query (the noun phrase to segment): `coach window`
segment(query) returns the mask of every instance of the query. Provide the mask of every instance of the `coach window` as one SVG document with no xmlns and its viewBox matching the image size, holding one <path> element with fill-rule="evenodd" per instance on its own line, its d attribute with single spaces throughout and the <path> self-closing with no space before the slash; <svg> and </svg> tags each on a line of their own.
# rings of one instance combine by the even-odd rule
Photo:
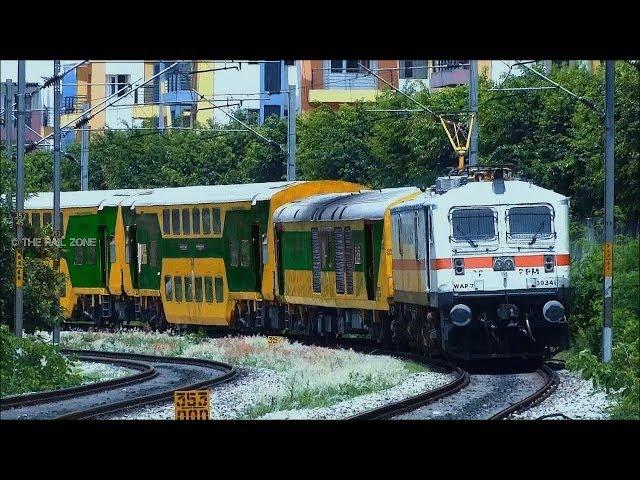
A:
<svg viewBox="0 0 640 480">
<path fill-rule="evenodd" d="M 453 240 L 459 242 L 469 242 L 472 246 L 476 246 L 475 241 L 487 241 L 494 240 L 497 236 L 495 223 L 496 218 L 493 210 L 489 208 L 461 208 L 453 211 L 451 215 L 451 220 L 453 233 L 452 236 Z"/>
<path fill-rule="evenodd" d="M 180 218 L 180 210 L 178 209 L 172 209 L 171 213 L 172 217 L 172 233 L 175 235 L 179 235 L 181 231 Z"/>
<path fill-rule="evenodd" d="M 222 294 L 224 293 L 223 286 L 223 278 L 221 277 L 216 277 L 215 280 L 215 290 L 216 302 L 218 303 L 222 303 L 224 295 Z"/>
<path fill-rule="evenodd" d="M 230 240 L 229 244 L 229 248 L 230 264 L 233 267 L 237 267 L 239 263 L 239 242 L 236 240 Z"/>
<path fill-rule="evenodd" d="M 250 265 L 250 244 L 249 240 L 242 240 L 241 242 L 240 261 L 241 266 L 245 267 Z"/>
<path fill-rule="evenodd" d="M 116 244 L 114 236 L 109 236 L 109 253 L 110 263 L 115 263 L 116 261 Z"/>
<path fill-rule="evenodd" d="M 194 280 L 195 302 L 202 302 L 203 298 L 203 284 L 202 277 L 195 277 Z"/>
<path fill-rule="evenodd" d="M 200 209 L 196 208 L 195 207 L 192 211 L 192 221 L 193 233 L 196 234 L 200 234 Z"/>
<path fill-rule="evenodd" d="M 52 213 L 50 212 L 44 212 L 43 215 L 43 226 L 46 225 L 51 225 L 52 223 Z"/>
<path fill-rule="evenodd" d="M 36 228 L 40 228 L 41 223 L 40 222 L 40 213 L 35 213 L 35 211 L 32 215 L 32 225 Z"/>
<path fill-rule="evenodd" d="M 180 302 L 182 301 L 182 296 L 183 298 L 182 291 L 183 293 L 182 284 L 182 277 L 176 276 L 174 278 L 175 297 L 175 301 Z"/>
<path fill-rule="evenodd" d="M 212 229 L 214 234 L 220 234 L 221 232 L 221 216 L 220 209 L 218 208 L 213 208 L 212 211 Z"/>
<path fill-rule="evenodd" d="M 78 245 L 74 247 L 74 264 L 77 265 L 82 265 L 84 262 L 84 250 L 82 246 Z"/>
<path fill-rule="evenodd" d="M 204 276 L 204 284 L 205 296 L 206 302 L 211 303 L 213 302 L 213 281 L 212 277 L 208 276 Z"/>
<path fill-rule="evenodd" d="M 163 233 L 166 234 L 170 234 L 170 210 L 168 209 L 163 209 Z"/>
<path fill-rule="evenodd" d="M 149 263 L 151 267 L 157 267 L 157 241 L 151 241 L 149 245 Z"/>
<path fill-rule="evenodd" d="M 211 233 L 211 226 L 210 209 L 206 208 L 202 210 L 202 226 L 203 234 L 207 235 Z"/>
<path fill-rule="evenodd" d="M 188 302 L 192 302 L 193 300 L 193 283 L 192 278 L 191 276 L 188 276 L 184 277 L 184 285 L 185 301 Z"/>
<path fill-rule="evenodd" d="M 552 211 L 546 206 L 529 206 L 525 207 L 513 207 L 508 210 L 507 216 L 509 228 L 508 237 L 515 239 L 526 239 L 528 240 L 550 238 L 553 236 L 552 220 Z"/>
<path fill-rule="evenodd" d="M 191 233 L 191 220 L 190 209 L 186 208 L 182 210 L 182 226 L 183 234 L 188 235 Z"/>
<path fill-rule="evenodd" d="M 87 248 L 87 255 L 86 264 L 89 265 L 95 265 L 96 261 L 96 248 L 93 246 L 88 245 L 86 248 Z"/>
<path fill-rule="evenodd" d="M 165 289 L 165 294 L 168 302 L 173 300 L 173 294 L 172 277 L 170 276 L 166 276 L 164 277 Z"/>
</svg>

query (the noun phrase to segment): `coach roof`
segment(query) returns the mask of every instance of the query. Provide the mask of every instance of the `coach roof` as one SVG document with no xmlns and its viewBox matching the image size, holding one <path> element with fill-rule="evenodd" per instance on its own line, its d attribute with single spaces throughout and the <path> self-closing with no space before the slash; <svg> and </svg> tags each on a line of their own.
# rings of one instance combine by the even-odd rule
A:
<svg viewBox="0 0 640 480">
<path fill-rule="evenodd" d="M 327 221 L 352 220 L 375 220 L 382 219 L 388 207 L 396 202 L 421 192 L 417 187 L 403 187 L 374 190 L 360 190 L 359 192 L 326 194 L 318 195 L 288 203 L 279 208 L 274 214 L 274 222 L 282 222 Z"/>
</svg>

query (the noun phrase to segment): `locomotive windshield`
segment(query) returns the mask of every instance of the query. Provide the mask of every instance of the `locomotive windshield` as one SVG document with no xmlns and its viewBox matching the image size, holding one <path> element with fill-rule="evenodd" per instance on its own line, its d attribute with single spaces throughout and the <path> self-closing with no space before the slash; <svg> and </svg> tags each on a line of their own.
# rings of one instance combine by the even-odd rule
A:
<svg viewBox="0 0 640 480">
<path fill-rule="evenodd" d="M 457 209 L 452 212 L 451 220 L 453 229 L 453 239 L 456 241 L 466 241 L 474 244 L 475 239 L 481 241 L 494 239 L 496 236 L 496 230 L 494 212 L 489 208 L 476 208 L 472 209 Z"/>
<path fill-rule="evenodd" d="M 529 239 L 548 238 L 552 236 L 552 215 L 550 209 L 545 206 L 533 206 L 529 207 L 514 207 L 508 210 L 509 236 L 513 238 L 525 238 Z"/>
</svg>

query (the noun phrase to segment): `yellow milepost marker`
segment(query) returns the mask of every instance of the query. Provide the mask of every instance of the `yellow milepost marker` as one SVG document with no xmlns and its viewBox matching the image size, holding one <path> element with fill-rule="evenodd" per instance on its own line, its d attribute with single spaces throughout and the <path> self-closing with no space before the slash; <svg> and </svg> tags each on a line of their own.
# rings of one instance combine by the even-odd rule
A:
<svg viewBox="0 0 640 480">
<path fill-rule="evenodd" d="M 284 341 L 284 337 L 280 336 L 268 336 L 268 345 L 271 346 L 277 345 L 283 342 Z"/>
<path fill-rule="evenodd" d="M 22 249 L 16 249 L 15 264 L 15 286 L 19 288 L 23 287 L 24 283 L 24 262 L 22 253 Z"/>
<path fill-rule="evenodd" d="M 604 244 L 604 277 L 612 277 L 613 267 L 613 247 L 612 243 L 608 242 Z"/>
<path fill-rule="evenodd" d="M 174 391 L 174 411 L 176 420 L 210 420 L 210 413 L 209 390 Z"/>
</svg>

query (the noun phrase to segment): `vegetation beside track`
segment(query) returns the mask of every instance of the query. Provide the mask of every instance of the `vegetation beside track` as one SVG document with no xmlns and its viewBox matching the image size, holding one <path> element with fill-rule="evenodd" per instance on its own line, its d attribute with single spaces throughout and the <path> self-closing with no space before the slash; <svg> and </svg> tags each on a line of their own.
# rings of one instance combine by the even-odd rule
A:
<svg viewBox="0 0 640 480">
<path fill-rule="evenodd" d="M 603 311 L 603 258 L 602 247 L 596 244 L 585 245 L 586 253 L 580 261 L 573 264 L 571 282 L 574 288 L 573 307 L 570 322 L 570 326 L 573 342 L 573 347 L 566 357 L 567 369 L 580 370 L 585 378 L 592 379 L 595 385 L 603 388 L 613 396 L 615 403 L 612 409 L 612 417 L 618 419 L 640 419 L 640 321 L 639 317 L 640 279 L 638 260 L 640 244 L 637 238 L 617 237 L 614 249 L 614 260 L 613 297 L 614 301 L 613 322 L 613 349 L 611 362 L 607 364 L 601 362 Z"/>
<path fill-rule="evenodd" d="M 80 385 L 83 381 L 83 375 L 74 371 L 72 362 L 59 353 L 58 349 L 47 342 L 32 337 L 22 338 L 15 337 L 9 330 L 6 325 L 0 325 L 0 396 L 5 396 L 52 390 Z"/>
<path fill-rule="evenodd" d="M 99 350 L 212 359 L 240 366 L 264 368 L 277 372 L 282 382 L 268 391 L 258 392 L 253 406 L 243 414 L 245 418 L 255 418 L 274 411 L 328 406 L 358 396 L 383 390 L 397 385 L 410 375 L 427 370 L 422 365 L 385 356 L 367 355 L 349 350 L 337 350 L 321 347 L 307 346 L 285 339 L 282 343 L 269 346 L 266 337 L 230 337 L 211 339 L 196 335 L 178 335 L 127 331 L 120 333 L 62 332 L 62 345 L 66 348 Z"/>
</svg>

